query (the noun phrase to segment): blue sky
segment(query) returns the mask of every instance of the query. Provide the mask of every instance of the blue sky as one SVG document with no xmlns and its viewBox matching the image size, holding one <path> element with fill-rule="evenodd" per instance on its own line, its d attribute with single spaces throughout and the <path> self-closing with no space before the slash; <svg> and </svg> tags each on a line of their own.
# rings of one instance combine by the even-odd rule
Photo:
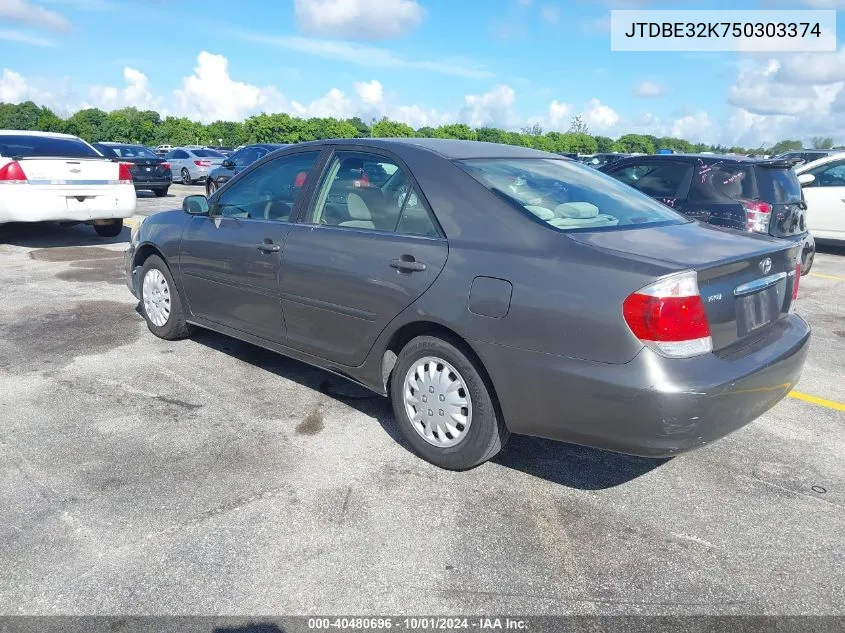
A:
<svg viewBox="0 0 845 633">
<path fill-rule="evenodd" d="M 655 0 L 305 0 L 208 0 L 0 0 L 0 101 L 35 100 L 66 114 L 86 105 L 111 109 L 131 104 L 204 120 L 242 118 L 261 111 L 285 111 L 304 116 L 391 116 L 417 126 L 457 121 L 515 129 L 537 121 L 546 129 L 567 129 L 572 116 L 581 115 L 593 132 L 616 136 L 629 132 L 681 135 L 694 140 L 752 145 L 789 137 L 832 136 L 845 143 L 845 0 L 761 0 L 698 2 Z M 610 51 L 609 12 L 610 8 L 838 8 L 839 50 L 835 53 L 746 54 L 720 53 L 627 53 Z"/>
</svg>

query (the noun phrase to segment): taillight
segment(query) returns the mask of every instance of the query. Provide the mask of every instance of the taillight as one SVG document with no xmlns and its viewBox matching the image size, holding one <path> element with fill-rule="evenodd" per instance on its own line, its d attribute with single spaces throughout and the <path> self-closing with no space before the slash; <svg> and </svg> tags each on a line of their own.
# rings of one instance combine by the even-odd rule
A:
<svg viewBox="0 0 845 633">
<path fill-rule="evenodd" d="M 665 357 L 678 358 L 692 357 L 712 351 L 712 339 L 704 304 L 700 296 L 695 272 L 687 272 L 664 279 L 639 290 L 628 296 L 623 303 L 623 316 L 628 326 L 637 338 L 648 347 Z"/>
<path fill-rule="evenodd" d="M 747 231 L 768 234 L 772 209 L 772 205 L 765 202 L 742 199 L 740 202 L 746 212 L 746 227 Z"/>
<path fill-rule="evenodd" d="M 166 169 L 170 169 L 170 165 L 168 162 L 164 162 L 160 164 L 161 168 Z"/>
<path fill-rule="evenodd" d="M 12 161 L 0 168 L 0 184 L 26 184 L 28 181 L 23 169 L 17 161 Z"/>
<path fill-rule="evenodd" d="M 132 184 L 133 178 L 130 169 L 131 164 L 122 162 L 119 165 L 119 176 L 118 178 L 119 184 Z"/>
<path fill-rule="evenodd" d="M 201 167 L 207 167 L 211 166 L 211 161 L 209 160 L 195 160 L 194 162 L 196 166 Z"/>
<path fill-rule="evenodd" d="M 792 299 L 790 305 L 789 311 L 793 313 L 798 296 L 801 274 L 802 263 L 801 265 L 800 259 L 796 266 L 794 274 L 794 278 L 792 290 Z"/>
</svg>

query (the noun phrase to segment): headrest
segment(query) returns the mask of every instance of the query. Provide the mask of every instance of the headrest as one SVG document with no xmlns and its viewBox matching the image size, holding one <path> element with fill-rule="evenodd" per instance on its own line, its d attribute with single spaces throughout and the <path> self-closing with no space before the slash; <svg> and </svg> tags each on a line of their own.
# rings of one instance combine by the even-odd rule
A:
<svg viewBox="0 0 845 633">
<path fill-rule="evenodd" d="M 568 218 L 585 219 L 597 217 L 599 213 L 598 207 L 590 203 L 584 202 L 571 202 L 558 205 L 554 210 L 557 214 Z"/>
<path fill-rule="evenodd" d="M 547 208 L 539 206 L 533 205 L 525 205 L 526 209 L 539 218 L 543 220 L 549 220 L 555 217 L 554 212 Z"/>
</svg>

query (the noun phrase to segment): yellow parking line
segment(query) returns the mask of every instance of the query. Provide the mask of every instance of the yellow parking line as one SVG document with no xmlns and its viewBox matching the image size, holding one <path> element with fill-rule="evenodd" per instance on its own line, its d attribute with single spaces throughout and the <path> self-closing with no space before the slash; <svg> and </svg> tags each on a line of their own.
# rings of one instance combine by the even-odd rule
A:
<svg viewBox="0 0 845 633">
<path fill-rule="evenodd" d="M 131 228 L 135 228 L 137 226 L 137 222 L 135 219 L 131 218 L 125 218 L 123 224 Z"/>
<path fill-rule="evenodd" d="M 839 411 L 845 412 L 845 404 L 840 403 L 795 391 L 791 391 L 788 395 L 793 398 L 828 408 Z"/>
<path fill-rule="evenodd" d="M 845 281 L 845 277 L 840 276 L 823 274 L 819 273 L 815 273 L 809 272 L 808 276 L 821 278 L 834 280 Z"/>
</svg>

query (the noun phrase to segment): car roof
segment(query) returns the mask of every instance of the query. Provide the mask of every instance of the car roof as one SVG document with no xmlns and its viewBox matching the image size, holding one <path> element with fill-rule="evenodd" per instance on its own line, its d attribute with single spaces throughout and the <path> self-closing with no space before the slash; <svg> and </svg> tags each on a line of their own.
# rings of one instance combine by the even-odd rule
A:
<svg viewBox="0 0 845 633">
<path fill-rule="evenodd" d="M 144 147 L 147 147 L 140 143 L 118 142 L 99 141 L 101 142 L 92 143 L 96 145 L 117 146 Z"/>
<path fill-rule="evenodd" d="M 662 154 L 642 155 L 632 156 L 623 160 L 626 162 L 631 162 L 643 159 L 662 161 L 676 161 L 679 159 L 700 159 L 704 161 L 732 162 L 750 164 L 777 162 L 777 159 L 753 158 L 745 156 L 710 154 L 686 153 L 676 153 L 674 154 Z M 613 165 L 617 165 L 624 161 L 618 161 Z"/>
<path fill-rule="evenodd" d="M 78 136 L 64 133 L 52 132 L 31 131 L 27 130 L 0 130 L 0 135 L 29 136 L 70 139 L 80 140 Z"/>
<path fill-rule="evenodd" d="M 796 173 L 801 173 L 828 163 L 834 162 L 845 159 L 845 150 L 840 150 L 835 153 L 826 156 L 816 160 L 805 163 L 796 168 Z"/>
<path fill-rule="evenodd" d="M 519 146 L 466 140 L 423 138 L 361 138 L 359 139 L 337 139 L 314 141 L 296 144 L 297 146 L 324 145 L 358 145 L 365 147 L 381 148 L 401 153 L 405 150 L 412 149 L 420 149 L 434 153 L 448 159 L 511 158 L 551 158 L 559 160 L 570 160 L 556 154 Z"/>
</svg>

